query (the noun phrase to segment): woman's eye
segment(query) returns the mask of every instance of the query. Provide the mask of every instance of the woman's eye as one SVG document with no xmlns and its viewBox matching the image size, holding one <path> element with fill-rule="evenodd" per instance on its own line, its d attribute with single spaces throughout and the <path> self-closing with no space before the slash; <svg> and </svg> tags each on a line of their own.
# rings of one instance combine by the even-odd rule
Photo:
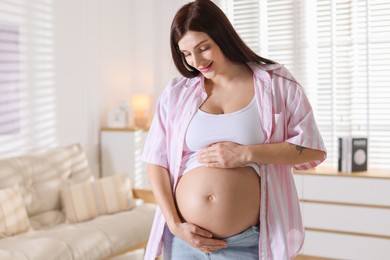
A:
<svg viewBox="0 0 390 260">
<path fill-rule="evenodd" d="M 190 53 L 183 53 L 184 57 L 189 57 L 190 55 Z"/>
<path fill-rule="evenodd" d="M 209 49 L 208 47 L 204 47 L 200 49 L 201 52 L 205 51 Z"/>
</svg>

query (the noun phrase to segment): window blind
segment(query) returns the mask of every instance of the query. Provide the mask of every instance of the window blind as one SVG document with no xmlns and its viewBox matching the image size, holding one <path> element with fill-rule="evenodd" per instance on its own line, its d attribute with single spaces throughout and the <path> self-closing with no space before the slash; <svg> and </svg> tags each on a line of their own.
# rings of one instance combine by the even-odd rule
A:
<svg viewBox="0 0 390 260">
<path fill-rule="evenodd" d="M 294 15 L 294 0 L 277 0 L 275 1 L 268 1 L 266 6 L 267 10 L 266 25 L 267 23 L 267 56 L 271 59 L 285 65 L 292 73 L 296 74 L 297 67 L 295 63 L 297 54 L 294 50 L 298 49 L 296 45 L 295 35 L 299 33 L 295 31 L 296 26 L 293 25 L 296 21 Z"/>
<path fill-rule="evenodd" d="M 246 44 L 253 50 L 257 52 L 260 51 L 259 38 L 259 32 L 258 28 L 259 22 L 259 2 L 256 0 L 239 0 L 231 1 L 225 0 L 219 2 L 220 6 L 225 10 L 227 15 L 242 39 L 245 39 Z"/>
<path fill-rule="evenodd" d="M 303 0 L 299 1 L 289 0 L 259 0 L 256 7 L 259 21 L 254 22 L 245 19 L 245 12 L 240 12 L 240 24 L 236 27 L 235 11 L 240 3 L 240 10 L 245 10 L 244 5 L 250 6 L 251 12 L 248 16 L 252 17 L 255 8 L 245 1 L 224 0 L 221 5 L 232 19 L 232 23 L 246 42 L 246 34 L 241 34 L 241 28 L 252 28 L 250 39 L 258 39 L 258 46 L 256 50 L 263 56 L 284 64 L 304 87 L 308 93 L 321 132 L 328 151 L 328 159 L 323 164 L 336 167 L 338 154 L 337 141 L 340 136 L 368 136 L 368 168 L 390 168 L 390 101 L 390 89 L 387 85 L 390 79 L 390 2 L 382 0 L 365 1 L 361 0 Z"/>
<path fill-rule="evenodd" d="M 390 164 L 390 91 L 389 85 L 390 81 L 390 1 L 367 1 L 367 12 L 361 12 L 361 16 L 366 15 L 368 18 L 366 26 L 366 35 L 367 33 L 366 44 L 362 47 L 366 47 L 366 60 L 367 80 L 361 84 L 366 86 L 367 99 L 368 112 L 367 110 L 368 122 L 367 128 L 369 138 L 369 161 L 373 165 L 377 165 L 383 168 L 389 168 Z"/>
<path fill-rule="evenodd" d="M 390 93 L 390 89 L 385 87 L 390 80 L 388 71 L 390 70 L 390 4 L 385 1 L 353 1 L 341 0 L 335 1 L 317 0 L 317 22 L 318 58 L 317 62 L 319 82 L 318 86 L 317 109 L 317 119 L 329 151 L 329 164 L 335 165 L 337 160 L 337 137 L 342 136 L 368 136 L 368 164 L 370 168 L 389 168 L 390 152 L 390 120 L 390 108 L 388 100 Z"/>
<path fill-rule="evenodd" d="M 19 83 L 19 28 L 11 24 L 3 23 L 0 22 L 0 135 L 12 134 L 20 132 L 20 120 Z"/>
<path fill-rule="evenodd" d="M 53 8 L 51 1 L 43 0 L 0 0 L 0 157 L 15 155 L 30 150 L 35 150 L 56 145 L 57 136 L 56 127 L 56 99 L 54 53 Z"/>
</svg>

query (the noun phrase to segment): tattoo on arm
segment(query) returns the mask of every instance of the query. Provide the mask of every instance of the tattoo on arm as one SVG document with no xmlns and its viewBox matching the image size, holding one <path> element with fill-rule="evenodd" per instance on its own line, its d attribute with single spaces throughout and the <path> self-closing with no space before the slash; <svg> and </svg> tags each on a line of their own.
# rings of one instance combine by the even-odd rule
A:
<svg viewBox="0 0 390 260">
<path fill-rule="evenodd" d="M 296 147 L 294 148 L 298 151 L 299 155 L 302 155 L 303 151 L 304 150 L 308 148 L 302 146 L 296 145 L 290 143 L 290 145 L 292 145 Z"/>
<path fill-rule="evenodd" d="M 306 149 L 305 147 L 296 145 L 295 147 L 296 149 L 299 153 L 300 156 L 305 148 Z"/>
</svg>

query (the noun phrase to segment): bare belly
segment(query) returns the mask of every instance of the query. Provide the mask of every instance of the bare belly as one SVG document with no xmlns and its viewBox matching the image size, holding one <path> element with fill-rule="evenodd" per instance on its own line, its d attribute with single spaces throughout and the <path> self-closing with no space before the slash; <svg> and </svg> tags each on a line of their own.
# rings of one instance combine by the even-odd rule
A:
<svg viewBox="0 0 390 260">
<path fill-rule="evenodd" d="M 223 169 L 202 167 L 198 167 L 185 174 L 179 181 L 176 189 L 175 196 L 178 209 L 184 221 L 192 223 L 213 233 L 214 237 L 223 238 L 237 234 L 254 225 L 258 225 L 259 219 L 260 197 L 260 178 L 252 167 L 246 167 L 230 169 Z"/>
</svg>

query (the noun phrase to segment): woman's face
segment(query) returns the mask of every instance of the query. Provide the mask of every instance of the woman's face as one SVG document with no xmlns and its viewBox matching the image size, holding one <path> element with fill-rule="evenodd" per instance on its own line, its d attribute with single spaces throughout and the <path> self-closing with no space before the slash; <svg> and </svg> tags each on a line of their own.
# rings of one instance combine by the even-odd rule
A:
<svg viewBox="0 0 390 260">
<path fill-rule="evenodd" d="M 189 31 L 179 40 L 178 45 L 180 50 L 183 54 L 187 63 L 192 67 L 196 69 L 202 73 L 206 79 L 212 79 L 216 75 L 221 72 L 226 64 L 227 59 L 225 57 L 217 44 L 210 38 L 208 34 L 201 32 L 193 31 Z"/>
</svg>

